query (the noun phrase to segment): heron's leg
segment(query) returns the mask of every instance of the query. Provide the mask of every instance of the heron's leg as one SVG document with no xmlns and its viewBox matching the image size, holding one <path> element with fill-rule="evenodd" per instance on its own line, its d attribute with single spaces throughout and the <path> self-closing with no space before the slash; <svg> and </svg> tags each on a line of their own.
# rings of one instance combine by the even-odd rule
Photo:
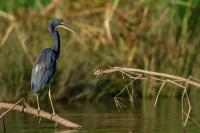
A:
<svg viewBox="0 0 200 133">
<path fill-rule="evenodd" d="M 38 110 L 40 110 L 39 100 L 38 95 L 37 93 L 36 96 L 37 100 Z"/>
<path fill-rule="evenodd" d="M 49 98 L 51 105 L 53 113 L 51 114 L 55 115 L 55 112 L 52 100 L 51 96 L 51 92 L 50 88 L 51 90 L 50 86 L 51 87 L 49 83 Z"/>
<path fill-rule="evenodd" d="M 38 114 L 39 116 L 40 109 L 39 100 L 37 92 L 36 94 L 37 102 L 38 110 Z"/>
</svg>

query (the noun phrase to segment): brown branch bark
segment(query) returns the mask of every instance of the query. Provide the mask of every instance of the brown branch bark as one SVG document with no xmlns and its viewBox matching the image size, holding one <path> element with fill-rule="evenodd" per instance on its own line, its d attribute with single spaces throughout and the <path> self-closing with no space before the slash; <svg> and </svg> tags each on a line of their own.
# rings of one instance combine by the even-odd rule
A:
<svg viewBox="0 0 200 133">
<path fill-rule="evenodd" d="M 106 74 L 116 72 L 134 73 L 137 73 L 151 76 L 155 76 L 162 77 L 170 79 L 179 81 L 180 82 L 186 82 L 184 83 L 188 82 L 188 84 L 198 87 L 200 87 L 200 83 L 196 82 L 197 81 L 192 81 L 185 78 L 169 74 L 156 72 L 152 71 L 143 70 L 139 69 L 129 68 L 116 67 L 112 67 L 112 68 L 104 70 L 98 70 L 94 72 L 94 75 L 98 76 L 104 74 Z"/>
<path fill-rule="evenodd" d="M 3 109 L 8 109 L 8 110 L 1 114 L 0 119 L 5 117 L 5 116 L 9 111 L 13 110 L 21 112 L 25 112 L 26 113 L 35 115 L 35 116 L 44 118 L 58 123 L 68 128 L 75 129 L 80 129 L 81 127 L 81 126 L 70 121 L 63 118 L 58 115 L 53 115 L 47 112 L 41 110 L 38 116 L 38 110 L 32 107 L 31 107 L 27 104 L 25 104 L 25 106 L 18 105 L 21 101 L 19 100 L 16 104 L 0 102 L 0 110 Z"/>
</svg>

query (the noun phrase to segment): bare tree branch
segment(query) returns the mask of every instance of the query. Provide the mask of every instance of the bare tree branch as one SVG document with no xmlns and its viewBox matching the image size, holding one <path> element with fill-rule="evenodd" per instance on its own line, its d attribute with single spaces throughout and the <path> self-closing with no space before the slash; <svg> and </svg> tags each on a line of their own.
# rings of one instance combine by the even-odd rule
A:
<svg viewBox="0 0 200 133">
<path fill-rule="evenodd" d="M 112 67 L 112 68 L 104 70 L 98 70 L 94 72 L 94 75 L 99 76 L 99 75 L 111 73 L 116 72 L 120 72 L 122 71 L 130 74 L 134 73 L 138 73 L 140 74 L 154 76 L 166 78 L 173 80 L 177 80 L 177 82 L 183 82 L 185 83 L 188 81 L 188 85 L 189 84 L 197 87 L 200 87 L 200 83 L 199 83 L 195 81 L 189 80 L 189 81 L 187 80 L 189 79 L 177 76 L 164 73 L 155 72 L 151 71 L 142 70 L 140 69 L 128 68 L 116 67 Z M 183 86 L 178 85 L 181 87 Z"/>
<path fill-rule="evenodd" d="M 4 118 L 8 112 L 9 113 L 12 109 L 13 110 L 26 113 L 35 115 L 35 116 L 44 118 L 58 123 L 68 128 L 75 129 L 80 129 L 81 127 L 81 126 L 70 121 L 61 117 L 58 115 L 53 115 L 47 112 L 41 110 L 38 114 L 38 110 L 32 107 L 31 107 L 26 103 L 24 103 L 23 99 L 18 100 L 15 104 L 9 103 L 0 102 L 0 110 L 3 109 L 9 109 L 7 110 L 1 114 L 0 119 Z M 21 103 L 23 105 L 18 105 Z"/>
</svg>

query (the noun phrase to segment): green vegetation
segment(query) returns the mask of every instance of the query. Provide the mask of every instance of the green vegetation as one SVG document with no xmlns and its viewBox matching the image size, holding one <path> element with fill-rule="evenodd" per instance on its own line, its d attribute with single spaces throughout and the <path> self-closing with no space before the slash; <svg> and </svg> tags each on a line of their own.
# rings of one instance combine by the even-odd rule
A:
<svg viewBox="0 0 200 133">
<path fill-rule="evenodd" d="M 47 0 L 35 0 L 31 1 L 27 0 L 19 0 L 17 4 L 10 0 L 0 1 L 0 9 L 17 17 L 17 23 L 19 27 L 21 35 L 24 39 L 30 55 L 34 60 L 44 47 L 54 47 L 48 32 L 48 23 L 52 18 L 59 17 L 70 22 L 76 28 L 76 34 L 72 34 L 66 31 L 60 30 L 62 47 L 61 51 L 61 55 L 58 61 L 58 68 L 53 83 L 53 90 L 55 99 L 65 101 L 81 100 L 96 101 L 111 98 L 119 92 L 124 86 L 123 81 L 120 74 L 115 76 L 115 74 L 98 78 L 94 77 L 93 73 L 96 69 L 103 68 L 107 68 L 107 65 L 112 66 L 119 66 L 137 68 L 178 75 L 185 77 L 192 76 L 200 79 L 200 51 L 200 17 L 199 13 L 200 5 L 200 0 L 183 0 L 165 1 L 159 0 L 153 1 L 149 0 L 125 1 L 120 1 L 110 21 L 110 27 L 112 39 L 109 38 L 106 32 L 104 24 L 105 16 L 105 12 L 111 12 L 110 9 L 113 3 L 106 3 L 109 1 L 96 0 L 92 2 L 83 0 L 72 1 L 68 0 L 59 2 L 55 9 L 42 16 L 41 17 L 40 12 L 53 1 Z M 22 96 L 28 99 L 33 99 L 30 87 L 30 79 L 32 66 L 22 48 L 15 31 L 13 30 L 4 46 L 0 49 L 0 85 L 1 93 L 0 98 L 4 100 L 15 100 Z M 155 96 L 159 88 L 160 84 L 149 81 L 143 81 L 141 82 L 136 82 L 134 87 L 136 95 L 146 97 Z M 171 85 L 169 89 L 163 89 L 162 96 L 175 96 L 179 94 L 180 90 Z M 10 23 L 7 19 L 1 17 L 0 34 L 0 38 L 3 37 Z M 191 89 L 190 94 L 197 94 L 197 89 Z M 44 93 L 43 98 L 48 97 Z"/>
</svg>

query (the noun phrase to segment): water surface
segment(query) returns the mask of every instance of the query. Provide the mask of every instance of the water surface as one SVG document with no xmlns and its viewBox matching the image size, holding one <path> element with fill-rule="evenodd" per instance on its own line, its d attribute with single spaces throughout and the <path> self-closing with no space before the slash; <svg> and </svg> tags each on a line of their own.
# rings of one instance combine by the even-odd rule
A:
<svg viewBox="0 0 200 133">
<path fill-rule="evenodd" d="M 6 120 L 6 133 L 173 133 L 182 132 L 181 104 L 179 100 L 170 98 L 166 98 L 164 99 L 160 99 L 156 108 L 154 106 L 154 100 L 135 100 L 134 105 L 130 105 L 130 107 L 123 109 L 119 113 L 112 101 L 107 103 L 95 104 L 75 103 L 68 105 L 57 105 L 56 107 L 57 113 L 66 118 L 83 126 L 85 128 L 82 130 L 67 130 L 63 127 L 58 125 L 55 129 L 55 123 L 44 119 L 42 119 L 40 125 L 38 122 L 38 118 L 34 117 L 31 115 L 16 112 L 12 112 L 7 115 Z M 200 106 L 197 99 L 192 99 L 192 115 L 196 120 L 200 120 L 199 110 Z M 187 128 L 187 132 L 195 133 L 196 132 L 200 132 L 200 128 L 191 121 L 189 121 Z M 48 111 L 50 109 L 42 105 L 43 109 Z M 1 120 L 0 125 L 2 127 L 2 122 Z M 0 132 L 3 132 L 2 128 Z"/>
</svg>

